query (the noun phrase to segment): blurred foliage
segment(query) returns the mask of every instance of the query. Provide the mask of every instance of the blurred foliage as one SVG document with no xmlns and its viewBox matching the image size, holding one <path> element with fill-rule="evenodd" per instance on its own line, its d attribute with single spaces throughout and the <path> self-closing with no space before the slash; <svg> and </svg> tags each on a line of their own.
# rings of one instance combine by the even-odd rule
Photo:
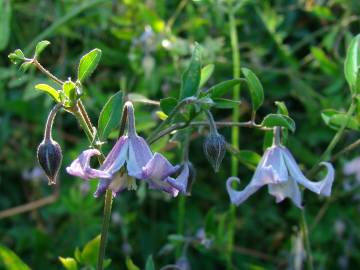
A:
<svg viewBox="0 0 360 270">
<path fill-rule="evenodd" d="M 181 75 L 190 61 L 190 53 L 196 40 L 203 48 L 203 65 L 214 64 L 215 68 L 204 88 L 232 78 L 232 68 L 228 16 L 229 9 L 235 9 L 242 66 L 251 68 L 261 80 L 265 94 L 263 106 L 257 111 L 259 121 L 267 114 L 276 112 L 275 101 L 283 101 L 297 125 L 295 134 L 289 134 L 287 145 L 305 168 L 309 168 L 317 162 L 341 122 L 341 115 L 350 104 L 350 96 L 343 70 L 345 50 L 353 36 L 359 32 L 360 1 L 354 0 L 330 0 L 326 1 L 296 0 L 255 1 L 195 0 L 168 1 L 164 0 L 126 0 L 122 1 L 98 0 L 28 1 L 0 0 L 0 127 L 0 209 L 4 210 L 51 194 L 53 187 L 48 187 L 35 158 L 36 147 L 41 141 L 46 117 L 52 105 L 51 98 L 33 89 L 39 83 L 53 84 L 33 69 L 24 74 L 8 61 L 7 55 L 18 48 L 25 48 L 25 54 L 31 53 L 39 40 L 47 39 L 52 43 L 40 56 L 41 63 L 60 78 L 75 77 L 80 56 L 94 48 L 102 49 L 102 58 L 96 71 L 84 86 L 84 101 L 93 122 L 97 122 L 101 110 L 108 98 L 119 90 L 144 96 L 152 100 L 178 96 L 181 83 Z M 225 188 L 225 179 L 229 177 L 230 157 L 228 153 L 218 174 L 212 173 L 202 151 L 203 135 L 192 139 L 190 159 L 198 172 L 191 197 L 171 200 L 161 192 L 147 190 L 141 184 L 136 192 L 127 192 L 115 199 L 106 257 L 112 261 L 108 269 L 143 269 L 154 261 L 156 269 L 180 260 L 182 243 L 189 245 L 186 257 L 193 269 L 224 269 L 229 200 Z M 75 120 L 67 114 L 62 114 L 56 119 L 54 137 L 62 146 L 64 152 L 60 196 L 55 203 L 28 213 L 0 220 L 0 269 L 14 269 L 6 262 L 22 260 L 33 269 L 63 269 L 59 257 L 72 258 L 77 247 L 83 247 L 100 232 L 103 201 L 92 197 L 96 182 L 85 183 L 66 174 L 64 169 L 88 144 Z M 234 269 L 295 269 L 295 261 L 302 257 L 299 229 L 300 211 L 287 201 L 279 205 L 263 190 L 244 203 L 237 211 L 234 257 Z M 337 174 L 332 199 L 327 201 L 305 192 L 306 211 L 310 229 L 310 239 L 316 269 L 355 269 L 360 266 L 359 197 L 357 193 L 359 181 L 342 175 L 343 164 L 358 154 L 358 150 L 335 163 Z M 136 103 L 137 125 L 141 133 L 148 135 L 158 119 L 156 113 L 158 106 Z M 240 148 L 262 154 L 264 132 L 243 128 L 240 132 Z M 180 161 L 182 151 L 165 137 L 151 147 L 155 150 L 165 148 L 167 157 L 175 163 Z M 358 109 L 338 149 L 358 139 L 360 113 Z M 248 91 L 242 90 L 241 120 L 247 121 L 251 116 L 251 96 Z M 239 159 L 240 178 L 249 181 L 252 171 L 247 158 L 252 153 L 245 152 Z M 230 119 L 231 110 L 214 111 L 216 120 Z M 224 128 L 219 131 L 230 141 L 230 128 Z M 178 215 L 184 203 L 186 216 Z M 108 150 L 114 141 L 109 141 L 103 148 Z M 334 114 L 339 116 L 331 121 Z"/>
</svg>

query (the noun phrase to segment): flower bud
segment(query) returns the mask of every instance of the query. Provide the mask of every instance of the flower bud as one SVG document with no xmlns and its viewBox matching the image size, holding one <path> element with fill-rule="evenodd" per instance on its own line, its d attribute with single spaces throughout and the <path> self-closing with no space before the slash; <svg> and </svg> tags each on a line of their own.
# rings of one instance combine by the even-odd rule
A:
<svg viewBox="0 0 360 270">
<path fill-rule="evenodd" d="M 37 151 L 37 155 L 38 161 L 40 165 L 44 171 L 47 176 L 49 181 L 49 185 L 55 184 L 56 180 L 62 161 L 62 153 L 60 145 L 55 141 L 51 139 L 44 139 L 38 147 Z"/>
<path fill-rule="evenodd" d="M 218 172 L 222 161 L 225 155 L 226 149 L 226 142 L 224 136 L 216 132 L 211 132 L 206 138 L 203 145 L 203 149 L 206 157 L 212 166 L 215 172 Z"/>
</svg>

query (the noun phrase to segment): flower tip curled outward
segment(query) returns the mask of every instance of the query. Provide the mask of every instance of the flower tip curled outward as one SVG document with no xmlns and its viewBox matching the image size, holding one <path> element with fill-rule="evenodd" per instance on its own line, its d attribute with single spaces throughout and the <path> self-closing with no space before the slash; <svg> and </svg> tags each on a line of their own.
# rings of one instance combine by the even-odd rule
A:
<svg viewBox="0 0 360 270">
<path fill-rule="evenodd" d="M 330 196 L 335 174 L 333 166 L 327 162 L 320 163 L 327 168 L 327 174 L 321 181 L 313 182 L 305 177 L 292 155 L 286 148 L 280 145 L 276 145 L 267 149 L 259 164 L 256 169 L 255 173 L 250 183 L 246 186 L 244 190 L 240 191 L 233 189 L 232 185 L 233 181 L 240 182 L 239 178 L 233 177 L 229 178 L 226 183 L 228 193 L 233 204 L 238 205 L 245 201 L 250 196 L 264 185 L 268 185 L 269 193 L 275 197 L 277 203 L 281 202 L 286 198 L 290 198 L 297 207 L 302 208 L 301 197 L 301 193 L 299 189 L 298 184 L 302 185 L 306 188 L 320 195 L 326 196 Z"/>
<path fill-rule="evenodd" d="M 37 151 L 37 155 L 38 161 L 40 165 L 43 169 L 48 178 L 49 182 L 49 185 L 52 185 L 56 183 L 56 179 L 62 162 L 62 153 L 60 145 L 55 141 L 50 138 L 48 139 L 44 139 L 38 147 Z"/>
<path fill-rule="evenodd" d="M 206 157 L 212 166 L 215 172 L 218 172 L 222 161 L 225 155 L 226 149 L 226 142 L 224 136 L 216 132 L 211 132 L 206 138 L 203 145 L 203 149 Z"/>
</svg>

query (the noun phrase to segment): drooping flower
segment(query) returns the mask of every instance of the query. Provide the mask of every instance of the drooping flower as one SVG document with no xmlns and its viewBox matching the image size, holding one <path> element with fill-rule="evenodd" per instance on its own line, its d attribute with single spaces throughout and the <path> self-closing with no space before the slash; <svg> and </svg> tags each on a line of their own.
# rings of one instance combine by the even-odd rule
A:
<svg viewBox="0 0 360 270">
<path fill-rule="evenodd" d="M 277 204 L 286 198 L 290 198 L 297 207 L 302 208 L 301 199 L 301 193 L 299 189 L 298 184 L 302 185 L 306 188 L 320 195 L 326 196 L 330 196 L 331 192 L 331 188 L 334 180 L 334 170 L 332 165 L 327 162 L 320 163 L 327 168 L 327 175 L 320 181 L 314 182 L 306 178 L 288 149 L 281 145 L 274 145 L 266 150 L 260 162 L 250 183 L 241 191 L 234 190 L 231 184 L 235 181 L 240 183 L 240 180 L 236 177 L 230 177 L 227 181 L 226 186 L 232 203 L 238 205 L 245 201 L 250 196 L 263 186 L 268 185 L 269 193 L 275 197 Z"/>
<path fill-rule="evenodd" d="M 122 191 L 127 188 L 132 188 L 135 184 L 127 178 L 127 175 L 136 178 L 144 180 L 148 182 L 151 188 L 159 189 L 169 193 L 173 196 L 177 195 L 178 191 L 171 186 L 165 181 L 167 177 L 178 170 L 178 166 L 171 165 L 161 154 L 157 153 L 153 154 L 145 140 L 136 134 L 134 111 L 133 106 L 131 102 L 126 102 L 126 106 L 128 119 L 128 129 L 127 134 L 120 137 L 101 165 L 99 169 L 91 168 L 90 163 L 91 156 L 100 155 L 99 151 L 95 149 L 90 149 L 86 150 L 76 159 L 72 163 L 67 169 L 68 174 L 80 177 L 86 180 L 97 178 L 101 178 L 95 195 L 96 197 L 105 192 L 107 188 L 111 188 L 115 194 Z M 120 170 L 126 165 L 127 174 Z M 116 175 L 118 173 L 121 175 Z"/>
</svg>

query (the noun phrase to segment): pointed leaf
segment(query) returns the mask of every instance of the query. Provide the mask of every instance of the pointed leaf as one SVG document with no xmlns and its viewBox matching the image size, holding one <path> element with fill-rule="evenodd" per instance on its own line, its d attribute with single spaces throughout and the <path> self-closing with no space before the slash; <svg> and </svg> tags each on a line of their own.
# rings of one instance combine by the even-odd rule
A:
<svg viewBox="0 0 360 270">
<path fill-rule="evenodd" d="M 42 52 L 46 47 L 50 45 L 50 42 L 46 40 L 42 40 L 44 41 L 41 41 L 36 45 L 35 54 L 34 58 L 38 58 Z"/>
<path fill-rule="evenodd" d="M 155 270 L 155 267 L 152 255 L 151 255 L 149 256 L 148 257 L 146 263 L 145 270 Z"/>
<path fill-rule="evenodd" d="M 63 85 L 63 90 L 64 94 L 68 97 L 69 100 L 74 101 L 76 98 L 76 86 L 74 82 L 67 80 Z"/>
<path fill-rule="evenodd" d="M 60 95 L 58 91 L 52 87 L 46 84 L 37 84 L 36 86 L 35 84 L 35 89 L 45 92 L 51 96 L 56 102 L 61 102 Z"/>
<path fill-rule="evenodd" d="M 119 126 L 119 123 L 121 119 L 123 102 L 123 95 L 122 91 L 120 91 L 110 97 L 104 106 L 100 114 L 98 122 L 98 132 L 101 140 L 106 140 L 112 130 Z"/>
<path fill-rule="evenodd" d="M 24 263 L 15 253 L 6 247 L 0 244 L 0 269 L 13 270 L 31 270 L 29 266 Z"/>
<path fill-rule="evenodd" d="M 252 103 L 253 111 L 257 111 L 259 107 L 263 104 L 264 98 L 263 86 L 257 76 L 251 70 L 246 68 L 242 68 L 242 72 L 246 78 L 251 97 Z"/>
<path fill-rule="evenodd" d="M 239 107 L 241 103 L 241 101 L 231 100 L 232 99 L 217 98 L 213 98 L 213 102 L 215 103 L 215 107 L 221 109 L 231 109 Z"/>
<path fill-rule="evenodd" d="M 183 73 L 180 94 L 180 98 L 181 100 L 188 97 L 195 96 L 197 93 L 199 88 L 201 69 L 201 52 L 200 45 L 196 44 L 193 51 L 191 61 L 189 66 L 187 70 Z"/>
<path fill-rule="evenodd" d="M 360 34 L 357 35 L 357 36 L 353 38 L 348 48 L 344 65 L 344 71 L 346 79 L 350 87 L 351 92 L 353 93 L 357 92 L 356 87 L 358 72 L 360 60 L 359 46 L 360 38 Z"/>
<path fill-rule="evenodd" d="M 127 267 L 128 270 L 140 270 L 140 268 L 136 266 L 133 262 L 130 257 L 127 257 L 125 263 Z"/>
<path fill-rule="evenodd" d="M 288 116 L 289 115 L 288 110 L 284 102 L 279 101 L 275 101 L 275 104 L 278 108 L 278 113 L 281 114 Z"/>
<path fill-rule="evenodd" d="M 261 124 L 262 126 L 267 127 L 274 127 L 279 126 L 284 127 L 292 131 L 293 133 L 295 130 L 295 124 L 294 120 L 289 117 L 285 115 L 279 114 L 268 114 L 263 120 Z"/>
<path fill-rule="evenodd" d="M 201 69 L 201 73 L 199 87 L 200 88 L 207 82 L 213 73 L 214 71 L 215 66 L 214 64 L 210 64 L 208 65 L 207 65 Z"/>
<path fill-rule="evenodd" d="M 67 258 L 59 257 L 59 259 L 62 264 L 65 268 L 65 269 L 70 270 L 78 270 L 77 262 L 76 262 L 74 258 L 69 257 Z"/>
<path fill-rule="evenodd" d="M 233 89 L 233 87 L 240 83 L 242 81 L 239 79 L 232 79 L 220 83 L 213 86 L 205 93 L 203 95 L 209 94 L 212 98 L 219 98 L 226 94 L 226 92 L 227 92 Z"/>
<path fill-rule="evenodd" d="M 94 49 L 82 57 L 79 64 L 78 73 L 78 79 L 81 83 L 82 82 L 86 79 L 93 73 L 97 66 L 100 60 L 101 56 L 102 53 L 100 49 Z"/>
<path fill-rule="evenodd" d="M 100 234 L 93 239 L 88 242 L 85 246 L 81 254 L 82 262 L 87 265 L 93 266 L 95 267 L 97 263 L 97 259 L 100 246 Z"/>
</svg>

